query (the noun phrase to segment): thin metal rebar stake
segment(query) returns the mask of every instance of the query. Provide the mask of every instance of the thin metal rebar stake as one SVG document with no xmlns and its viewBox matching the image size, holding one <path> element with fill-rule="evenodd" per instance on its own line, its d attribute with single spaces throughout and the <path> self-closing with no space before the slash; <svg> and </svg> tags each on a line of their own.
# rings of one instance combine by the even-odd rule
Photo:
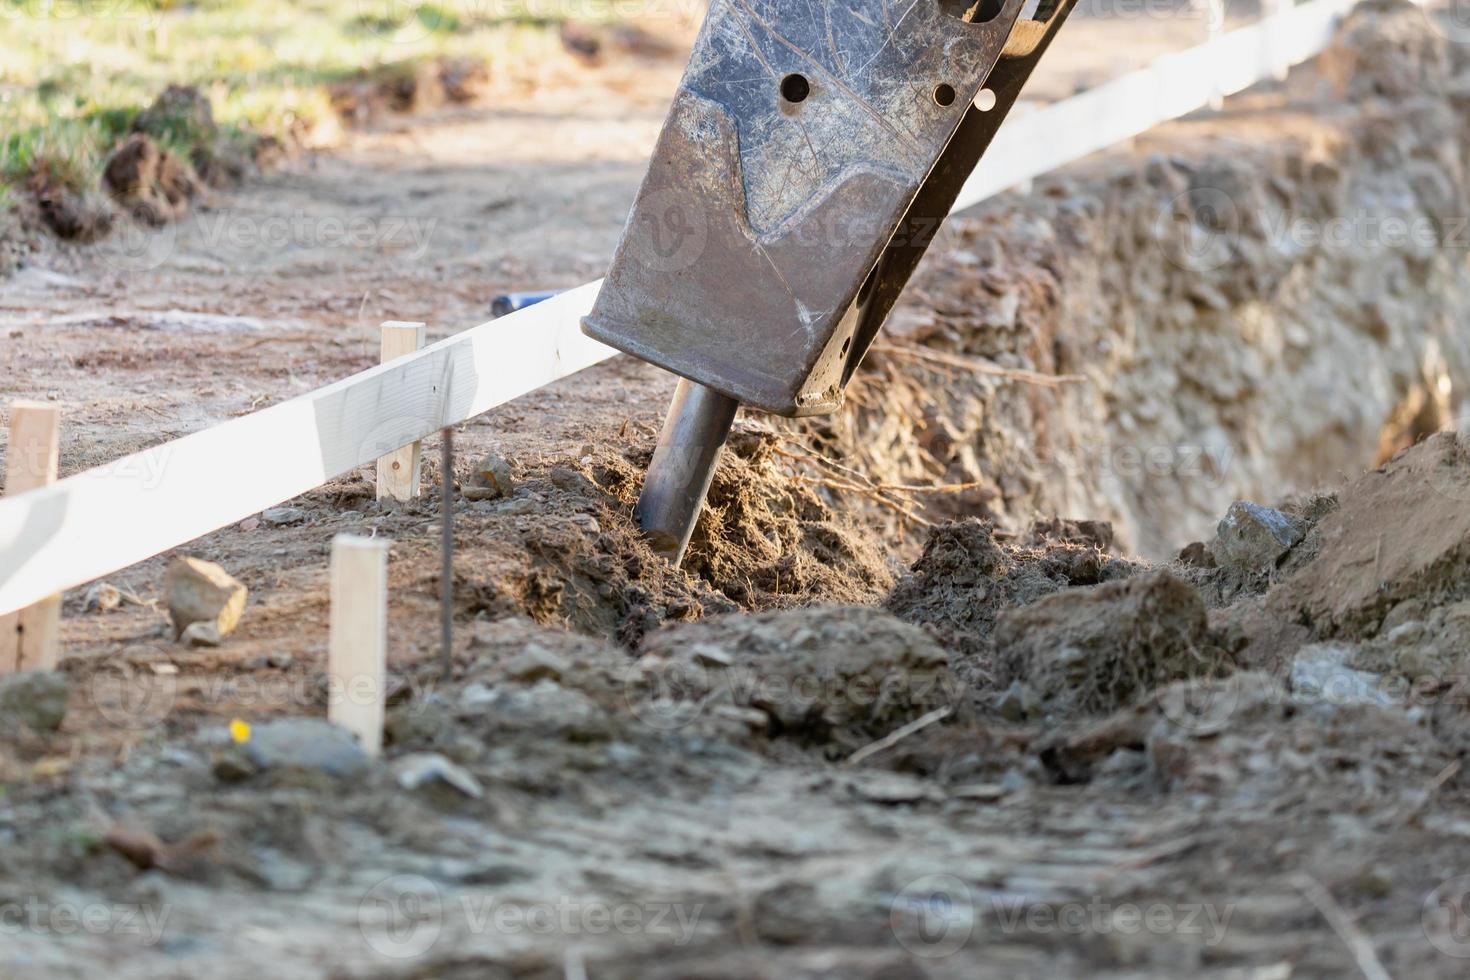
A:
<svg viewBox="0 0 1470 980">
<path fill-rule="evenodd" d="M 441 527 L 441 583 L 440 598 L 441 628 L 441 667 L 442 679 L 447 682 L 451 678 L 453 669 L 453 553 L 454 536 L 453 525 L 454 452 L 452 427 L 445 427 L 442 432 Z"/>
<path fill-rule="evenodd" d="M 676 566 L 681 563 L 711 484 L 713 474 L 739 407 L 739 402 L 702 385 L 681 378 L 666 418 L 634 514 L 654 549 L 667 556 Z"/>
</svg>

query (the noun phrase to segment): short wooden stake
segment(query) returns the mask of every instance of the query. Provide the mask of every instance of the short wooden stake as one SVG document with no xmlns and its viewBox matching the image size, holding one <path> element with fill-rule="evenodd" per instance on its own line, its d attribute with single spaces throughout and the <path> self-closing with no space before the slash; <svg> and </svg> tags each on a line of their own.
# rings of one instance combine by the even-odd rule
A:
<svg viewBox="0 0 1470 980">
<path fill-rule="evenodd" d="M 355 733 L 370 756 L 379 756 L 382 747 L 386 677 L 388 540 L 341 534 L 333 539 L 330 581 L 330 630 L 328 672 L 331 686 L 329 698 L 329 719 Z"/>
<path fill-rule="evenodd" d="M 420 491 L 421 461 L 421 443 L 416 442 L 397 449 L 377 460 L 377 499 L 390 499 L 405 501 L 416 498 Z M 426 335 L 426 324 L 419 322 L 388 321 L 381 325 L 381 362 L 386 363 L 416 352 L 424 346 Z"/>
<path fill-rule="evenodd" d="M 58 475 L 60 410 L 52 404 L 28 401 L 12 402 L 7 453 L 5 494 L 14 495 L 54 483 Z M 12 614 L 0 618 L 0 673 L 28 670 L 51 670 L 56 668 L 59 651 L 61 600 L 59 593 Z"/>
</svg>

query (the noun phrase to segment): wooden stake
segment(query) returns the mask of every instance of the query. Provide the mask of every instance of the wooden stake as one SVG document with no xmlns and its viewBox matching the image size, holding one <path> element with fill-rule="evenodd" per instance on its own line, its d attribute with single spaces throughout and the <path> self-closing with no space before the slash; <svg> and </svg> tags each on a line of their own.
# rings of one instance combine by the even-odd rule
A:
<svg viewBox="0 0 1470 980">
<path fill-rule="evenodd" d="M 60 412 L 57 407 L 48 403 L 17 401 L 12 403 L 7 456 L 5 494 L 12 496 L 55 483 L 58 473 Z M 0 618 L 0 673 L 28 670 L 54 670 L 58 661 L 61 598 L 59 594 L 44 598 L 27 608 Z"/>
<path fill-rule="evenodd" d="M 411 500 L 419 496 L 421 471 L 421 443 L 415 442 L 391 452 L 377 460 L 377 499 Z M 424 346 L 426 335 L 426 324 L 419 322 L 387 321 L 381 325 L 381 363 L 385 364 L 418 351 Z"/>
<path fill-rule="evenodd" d="M 333 540 L 330 582 L 330 628 L 328 672 L 330 680 L 329 719 L 355 733 L 370 757 L 381 754 L 386 680 L 386 645 L 387 565 L 389 542 L 385 539 L 373 539 L 339 533 Z"/>
</svg>

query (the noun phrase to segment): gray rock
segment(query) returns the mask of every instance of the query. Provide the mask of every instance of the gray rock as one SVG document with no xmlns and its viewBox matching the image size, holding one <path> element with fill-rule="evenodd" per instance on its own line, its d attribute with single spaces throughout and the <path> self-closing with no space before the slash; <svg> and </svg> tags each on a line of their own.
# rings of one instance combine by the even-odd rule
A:
<svg viewBox="0 0 1470 980">
<path fill-rule="evenodd" d="M 996 701 L 996 710 L 1003 718 L 1014 723 L 1023 722 L 1038 711 L 1040 704 L 1034 692 L 1020 681 L 1016 679 L 1010 686 Z"/>
<path fill-rule="evenodd" d="M 474 501 L 494 500 L 511 495 L 514 489 L 514 478 L 510 462 L 503 457 L 492 453 L 482 458 L 475 464 L 469 485 L 464 489 L 463 494 L 467 499 Z"/>
<path fill-rule="evenodd" d="M 122 604 L 122 593 L 114 586 L 105 582 L 98 582 L 91 586 L 85 594 L 85 607 L 87 611 L 108 612 L 116 609 Z"/>
<path fill-rule="evenodd" d="M 1305 538 L 1309 526 L 1299 518 L 1246 501 L 1237 501 L 1219 524 L 1211 550 L 1219 564 L 1253 572 L 1266 571 L 1275 566 L 1282 557 Z"/>
<path fill-rule="evenodd" d="M 180 642 L 192 647 L 214 648 L 221 645 L 222 640 L 215 622 L 201 622 L 192 623 L 184 629 L 179 638 Z"/>
<path fill-rule="evenodd" d="M 611 736 L 610 718 L 605 710 L 581 692 L 565 689 L 547 678 L 530 687 L 507 688 L 490 688 L 478 683 L 467 686 L 461 694 L 458 710 L 462 718 L 476 719 L 493 729 L 505 732 L 519 732 L 575 741 L 602 741 Z"/>
<path fill-rule="evenodd" d="M 471 799 L 483 798 L 483 790 L 473 775 L 444 756 L 436 753 L 416 753 L 397 760 L 393 767 L 397 782 L 404 789 L 412 791 L 436 785 L 446 786 Z"/>
<path fill-rule="evenodd" d="M 248 596 L 248 590 L 217 564 L 190 557 L 180 557 L 171 562 L 165 577 L 165 594 L 176 637 L 180 637 L 191 624 L 203 622 L 214 625 L 220 638 L 229 635 L 237 626 L 243 614 Z"/>
<path fill-rule="evenodd" d="M 369 758 L 352 733 L 323 719 L 298 718 L 272 721 L 255 727 L 243 747 L 245 756 L 259 770 L 296 769 L 321 772 L 335 777 L 347 777 L 359 775 L 367 771 L 370 765 Z"/>
<path fill-rule="evenodd" d="M 1301 649 L 1294 658 L 1289 672 L 1289 684 L 1294 700 L 1303 703 L 1337 706 L 1356 705 L 1397 706 L 1395 698 L 1380 686 L 1381 676 L 1371 672 L 1354 669 L 1345 665 L 1353 653 L 1350 648 L 1333 644 L 1312 644 Z"/>
<path fill-rule="evenodd" d="M 593 534 L 597 534 L 601 532 L 601 525 L 592 515 L 586 514 L 576 514 L 571 517 L 571 522 L 586 531 Z"/>
<path fill-rule="evenodd" d="M 28 671 L 13 674 L 0 678 L 0 724 L 13 720 L 21 721 L 34 732 L 53 732 L 59 729 L 65 717 L 70 694 L 70 685 L 66 675 L 52 671 Z"/>
<path fill-rule="evenodd" d="M 532 644 L 505 662 L 503 670 L 507 678 L 524 683 L 533 683 L 544 679 L 559 680 L 570 669 L 570 665 L 566 659 L 538 644 Z"/>
<path fill-rule="evenodd" d="M 263 523 L 273 526 L 287 526 L 300 524 L 305 522 L 308 516 L 305 511 L 296 507 L 284 506 L 268 509 L 262 512 L 260 516 Z"/>
</svg>

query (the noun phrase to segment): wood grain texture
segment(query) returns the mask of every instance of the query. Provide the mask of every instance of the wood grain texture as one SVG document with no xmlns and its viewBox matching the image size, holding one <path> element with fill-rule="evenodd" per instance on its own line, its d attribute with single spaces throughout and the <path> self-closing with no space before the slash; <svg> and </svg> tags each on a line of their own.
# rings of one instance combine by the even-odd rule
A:
<svg viewBox="0 0 1470 980">
<path fill-rule="evenodd" d="M 329 720 L 353 732 L 369 755 L 375 758 L 381 753 L 386 690 L 387 594 L 388 540 L 341 534 L 333 539 L 330 571 Z"/>
<path fill-rule="evenodd" d="M 391 448 L 406 445 L 613 356 L 617 352 L 583 335 L 579 326 L 601 282 L 593 282 L 532 307 L 460 333 L 405 357 L 275 406 L 126 457 L 45 488 L 0 500 L 0 614 L 15 611 L 65 588 L 74 587 L 146 559 L 315 488 L 342 473 L 373 462 Z"/>
<path fill-rule="evenodd" d="M 421 479 L 421 442 L 417 441 L 403 447 L 397 447 L 377 460 L 377 476 L 376 499 L 411 500 L 419 496 Z M 381 363 L 386 364 L 416 352 L 423 347 L 426 336 L 426 324 L 419 322 L 388 321 L 381 325 Z"/>
<path fill-rule="evenodd" d="M 38 489 L 54 483 L 58 474 L 60 421 L 60 409 L 49 403 L 18 401 L 11 404 L 5 487 L 7 497 Z M 0 617 L 0 673 L 28 670 L 53 670 L 59 658 L 61 595 L 53 594 L 39 599 L 29 606 Z"/>
</svg>

